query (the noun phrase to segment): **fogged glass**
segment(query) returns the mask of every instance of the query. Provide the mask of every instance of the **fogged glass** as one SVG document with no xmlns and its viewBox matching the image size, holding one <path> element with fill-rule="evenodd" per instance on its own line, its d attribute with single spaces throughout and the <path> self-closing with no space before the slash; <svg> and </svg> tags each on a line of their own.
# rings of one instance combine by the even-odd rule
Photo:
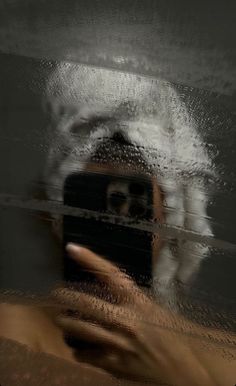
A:
<svg viewBox="0 0 236 386">
<path fill-rule="evenodd" d="M 94 280 L 94 271 L 82 273 L 82 269 L 68 258 L 65 248 L 66 242 L 74 242 L 87 246 L 118 266 L 134 280 L 142 291 L 149 294 L 156 303 L 201 325 L 234 332 L 235 296 L 234 274 L 235 270 L 234 222 L 235 212 L 235 143 L 233 98 L 223 96 L 222 89 L 216 87 L 217 94 L 190 85 L 186 86 L 171 77 L 167 80 L 154 69 L 151 58 L 149 68 L 141 62 L 135 74 L 135 61 L 122 62 L 122 54 L 112 53 L 110 61 L 102 51 L 86 55 L 81 47 L 81 62 L 73 48 L 70 53 L 52 47 L 52 55 L 44 52 L 41 45 L 32 59 L 25 47 L 22 52 L 27 57 L 3 52 L 0 57 L 1 99 L 1 130 L 0 153 L 1 161 L 0 220 L 1 260 L 0 279 L 2 303 L 25 304 L 44 303 L 51 292 L 65 281 L 72 283 L 73 288 L 85 291 L 88 287 L 98 296 L 103 295 L 109 302 L 111 294 Z M 69 362 L 64 373 L 57 377 L 48 372 L 42 357 L 39 368 L 54 382 L 77 382 L 77 374 L 71 375 Z M 20 348 L 15 347 L 13 359 L 18 364 Z M 77 347 L 78 342 L 65 337 L 67 344 Z M 19 381 L 20 375 L 15 371 L 10 382 Z M 32 376 L 25 372 L 25 382 Z M 97 66 L 106 63 L 106 68 Z M 3 349 L 10 343 L 4 342 Z M 20 342 L 19 336 L 14 340 Z"/>
</svg>

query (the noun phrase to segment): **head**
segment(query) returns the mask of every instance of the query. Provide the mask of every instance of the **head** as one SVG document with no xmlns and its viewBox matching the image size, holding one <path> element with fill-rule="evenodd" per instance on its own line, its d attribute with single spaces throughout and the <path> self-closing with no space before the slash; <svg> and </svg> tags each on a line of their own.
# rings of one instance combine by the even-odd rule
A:
<svg viewBox="0 0 236 386">
<path fill-rule="evenodd" d="M 48 198 L 62 202 L 63 183 L 67 175 L 73 171 L 91 169 L 106 173 L 120 173 L 124 175 L 130 173 L 144 174 L 152 180 L 156 216 L 169 227 L 193 231 L 205 235 L 212 235 L 211 229 L 206 217 L 207 196 L 199 175 L 211 171 L 211 163 L 199 137 L 194 123 L 190 118 L 185 107 L 172 86 L 164 81 L 141 78 L 131 74 L 123 74 L 112 71 L 90 68 L 78 65 L 60 65 L 49 81 L 48 98 L 51 108 L 53 131 L 54 135 L 45 175 Z M 188 240 L 184 242 L 178 239 L 168 238 L 161 243 L 157 236 L 156 249 L 153 253 L 153 268 L 158 295 L 166 299 L 173 297 L 172 284 L 176 281 L 189 285 L 193 276 L 197 273 L 201 261 L 208 252 L 208 248 Z M 121 210 L 128 210 L 125 206 Z"/>
</svg>

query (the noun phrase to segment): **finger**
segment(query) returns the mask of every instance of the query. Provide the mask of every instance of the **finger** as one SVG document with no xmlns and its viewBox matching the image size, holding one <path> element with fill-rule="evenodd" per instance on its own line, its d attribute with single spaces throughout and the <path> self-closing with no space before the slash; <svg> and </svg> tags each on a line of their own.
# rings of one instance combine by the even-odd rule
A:
<svg viewBox="0 0 236 386">
<path fill-rule="evenodd" d="M 91 320 L 100 324 L 104 326 L 111 326 L 117 330 L 122 330 L 128 334 L 128 335 L 132 335 L 132 330 L 134 323 L 135 315 L 133 315 L 132 311 L 123 307 L 120 307 L 85 293 L 82 293 L 65 288 L 59 290 L 55 290 L 53 296 L 54 294 L 55 301 L 63 305 L 67 305 L 67 308 L 77 311 L 78 315 L 84 319 Z"/>
<path fill-rule="evenodd" d="M 87 249 L 70 243 L 66 248 L 72 258 L 78 262 L 82 266 L 95 274 L 98 278 L 98 279 L 107 284 L 112 291 L 118 295 L 129 298 L 137 292 L 138 288 L 132 280 L 115 265 L 109 261 Z"/>
<path fill-rule="evenodd" d="M 80 362 L 83 362 L 104 370 L 113 375 L 119 376 L 121 371 L 123 372 L 125 367 L 127 371 L 127 358 L 134 354 L 127 354 L 121 349 L 112 348 L 108 346 L 101 347 L 97 346 L 92 349 L 90 347 L 89 349 L 83 348 L 81 349 L 79 348 L 74 351 L 75 358 Z"/>
<path fill-rule="evenodd" d="M 120 375 L 120 368 L 123 368 L 123 363 L 121 366 L 120 361 L 120 357 L 122 357 L 122 354 L 117 355 L 113 350 L 101 350 L 101 346 L 97 348 L 92 349 L 85 349 L 83 348 L 82 350 L 78 349 L 74 351 L 74 355 L 77 361 L 91 365 L 96 368 L 98 368 L 104 370 L 110 374 L 115 375 L 115 376 Z"/>
<path fill-rule="evenodd" d="M 98 321 L 102 323 L 111 323 L 113 319 L 115 324 L 117 321 L 118 310 L 119 312 L 118 306 L 112 304 L 104 300 L 85 293 L 80 292 L 71 290 L 71 289 L 64 288 L 62 289 L 58 289 L 53 292 L 53 296 L 58 303 L 66 306 L 78 312 L 80 316 L 85 318 L 94 320 Z"/>
<path fill-rule="evenodd" d="M 92 365 L 93 367 L 102 369 L 118 379 L 123 380 L 127 383 L 127 381 L 138 382 L 143 382 L 143 380 L 145 384 L 153 384 L 153 380 L 148 377 L 149 376 L 142 375 L 143 371 L 139 372 L 140 366 L 140 362 L 137 357 L 137 353 L 126 353 L 121 350 L 112 349 L 99 349 L 79 350 L 79 349 L 75 351 L 75 356 L 79 362 L 81 362 Z"/>
<path fill-rule="evenodd" d="M 88 322 L 78 319 L 66 317 L 58 317 L 57 320 L 58 324 L 65 330 L 70 333 L 76 338 L 99 345 L 104 345 L 111 348 L 128 352 L 134 352 L 134 349 L 130 341 L 122 336 L 116 332 L 112 332 L 96 324 Z"/>
</svg>

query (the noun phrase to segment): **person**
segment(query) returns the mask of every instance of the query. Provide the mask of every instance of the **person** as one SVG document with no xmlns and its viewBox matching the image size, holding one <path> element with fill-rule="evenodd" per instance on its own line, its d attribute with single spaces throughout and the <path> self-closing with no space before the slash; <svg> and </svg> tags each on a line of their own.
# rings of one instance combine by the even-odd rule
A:
<svg viewBox="0 0 236 386">
<path fill-rule="evenodd" d="M 44 96 L 44 104 L 51 118 L 48 133 L 52 136 L 43 179 L 47 200 L 63 203 L 63 184 L 69 173 L 80 171 L 86 168 L 90 158 L 102 141 L 111 139 L 118 130 L 131 146 L 123 146 L 128 155 L 121 151 L 122 155 L 116 163 L 116 168 L 124 157 L 127 161 L 131 149 L 137 153 L 135 162 L 141 167 L 145 164 L 144 171 L 152 174 L 162 195 L 162 203 L 165 225 L 175 234 L 167 238 L 159 251 L 153 271 L 156 295 L 164 304 L 177 309 L 179 300 L 178 287 L 190 289 L 202 263 L 209 253 L 208 244 L 201 241 L 201 237 L 211 237 L 213 233 L 206 209 L 210 195 L 206 190 L 208 178 L 215 178 L 217 172 L 200 136 L 194 116 L 189 114 L 188 110 L 173 86 L 164 80 L 141 77 L 136 75 L 70 63 L 59 63 L 49 76 Z M 62 236 L 61 225 L 62 216 L 55 214 L 50 217 L 58 238 Z M 182 230 L 189 233 L 187 238 L 175 237 Z M 190 240 L 192 231 L 199 236 L 198 240 Z M 98 168 L 102 162 L 106 154 L 97 159 Z"/>
<path fill-rule="evenodd" d="M 3 337 L 23 343 L 35 351 L 41 351 L 63 359 L 82 368 L 81 362 L 86 365 L 86 375 L 93 374 L 93 382 L 103 370 L 103 384 L 120 379 L 124 382 L 134 382 L 159 384 L 164 382 L 168 384 L 187 386 L 192 385 L 218 385 L 233 384 L 235 376 L 234 362 L 223 358 L 222 354 L 234 357 L 234 336 L 195 324 L 164 306 L 176 293 L 170 292 L 171 284 L 176 278 L 186 283 L 197 270 L 200 262 L 207 251 L 205 247 L 187 241 L 187 247 L 177 241 L 174 249 L 172 243 L 163 243 L 158 234 L 155 240 L 153 254 L 153 270 L 159 284 L 154 295 L 144 293 L 135 283 L 114 264 L 82 246 L 68 245 L 68 252 L 80 266 L 95 273 L 96 277 L 106 289 L 105 293 L 92 294 L 66 287 L 59 288 L 49 295 L 46 304 L 19 305 L 1 304 L 1 312 L 0 333 Z M 66 177 L 70 171 L 93 167 L 98 172 L 109 172 L 111 166 L 106 158 L 102 164 L 102 157 L 92 158 L 98 147 L 99 139 L 112 139 L 118 128 L 135 149 L 144 147 L 143 158 L 152 162 L 149 134 L 155 139 L 153 144 L 160 153 L 161 165 L 153 179 L 155 190 L 155 206 L 159 220 L 171 225 L 182 226 L 186 223 L 189 228 L 207 235 L 212 234 L 209 224 L 205 218 L 205 207 L 204 194 L 197 187 L 189 198 L 190 189 L 183 187 L 177 180 L 170 188 L 167 176 L 171 165 L 175 164 L 174 172 L 180 164 L 183 170 L 191 167 L 189 151 L 183 144 L 182 122 L 178 119 L 186 111 L 175 104 L 176 95 L 168 85 L 159 82 L 161 92 L 157 104 L 159 111 L 150 111 L 151 106 L 150 98 L 155 99 L 155 90 L 152 83 L 146 82 L 140 84 L 134 77 L 126 84 L 128 79 L 122 75 L 108 73 L 104 70 L 86 70 L 80 66 L 66 66 L 72 76 L 72 83 L 66 81 L 72 97 L 77 96 L 72 91 L 74 86 L 82 93 L 73 116 L 63 112 L 56 126 L 58 140 L 51 149 L 46 170 L 47 198 L 62 202 L 62 188 Z M 192 150 L 191 156 L 198 158 L 201 165 L 209 168 L 210 163 L 199 143 L 196 133 L 186 130 L 190 139 L 188 145 Z M 64 332 L 72 333 L 82 344 L 75 349 L 69 348 L 64 339 Z M 61 237 L 61 219 L 57 216 L 52 219 L 57 236 Z M 175 159 L 167 161 L 162 153 L 171 154 L 174 148 Z M 83 88 L 73 83 L 79 72 Z M 118 157 L 114 166 L 124 168 L 120 164 L 123 157 Z M 146 134 L 147 122 L 152 131 Z M 139 156 L 139 172 L 143 162 Z M 159 294 L 165 302 L 157 302 Z M 189 216 L 188 212 L 197 213 L 197 216 Z M 91 82 L 96 86 L 90 91 Z M 168 214 L 168 206 L 174 210 Z M 66 97 L 65 88 L 61 94 Z M 226 344 L 230 338 L 232 345 Z M 163 127 L 167 127 L 168 136 Z M 109 374 L 114 376 L 112 381 Z M 59 92 L 57 88 L 56 99 Z M 86 101 L 86 106 L 81 102 Z"/>
</svg>

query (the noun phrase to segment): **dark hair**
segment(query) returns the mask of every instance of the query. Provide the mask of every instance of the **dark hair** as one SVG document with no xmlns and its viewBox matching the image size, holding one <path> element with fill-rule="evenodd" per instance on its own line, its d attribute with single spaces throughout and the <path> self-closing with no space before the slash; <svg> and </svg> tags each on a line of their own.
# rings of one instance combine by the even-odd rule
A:
<svg viewBox="0 0 236 386">
<path fill-rule="evenodd" d="M 124 134 L 117 130 L 112 137 L 108 138 L 103 138 L 98 144 L 94 152 L 89 156 L 89 161 L 102 164 L 108 164 L 114 166 L 120 166 L 131 169 L 143 174 L 152 174 L 153 170 L 144 157 L 143 152 L 139 147 L 130 143 L 127 139 Z"/>
</svg>

